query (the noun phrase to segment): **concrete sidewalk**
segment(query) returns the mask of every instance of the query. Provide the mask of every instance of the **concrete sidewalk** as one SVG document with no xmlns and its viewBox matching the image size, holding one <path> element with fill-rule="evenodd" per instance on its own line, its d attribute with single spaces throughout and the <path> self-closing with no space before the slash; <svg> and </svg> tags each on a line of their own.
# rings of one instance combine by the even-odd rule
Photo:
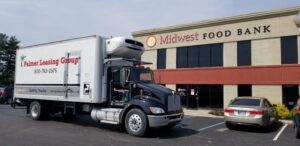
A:
<svg viewBox="0 0 300 146">
<path fill-rule="evenodd" d="M 208 113 L 215 110 L 213 109 L 200 109 L 202 108 L 196 109 L 190 109 L 184 108 L 184 114 L 188 116 L 201 117 L 219 118 L 224 118 L 224 116 L 218 116 L 210 114 Z M 291 120 L 279 120 L 283 123 L 289 124 L 293 124 L 293 121 Z"/>
<path fill-rule="evenodd" d="M 211 111 L 213 111 L 213 109 L 199 109 L 201 108 L 197 109 L 190 109 L 184 108 L 184 114 L 186 115 L 200 117 L 204 117 L 219 118 L 225 118 L 222 116 L 216 116 L 208 113 Z"/>
</svg>

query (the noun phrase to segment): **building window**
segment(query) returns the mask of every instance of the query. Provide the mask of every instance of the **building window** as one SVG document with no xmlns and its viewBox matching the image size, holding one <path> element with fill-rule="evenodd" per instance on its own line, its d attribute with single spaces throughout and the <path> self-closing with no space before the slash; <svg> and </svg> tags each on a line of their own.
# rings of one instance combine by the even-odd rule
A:
<svg viewBox="0 0 300 146">
<path fill-rule="evenodd" d="M 240 41 L 238 42 L 237 43 L 237 65 L 240 66 L 246 66 L 251 65 L 251 41 Z"/>
<path fill-rule="evenodd" d="M 238 97 L 245 96 L 252 96 L 252 86 L 250 85 L 238 85 Z"/>
<path fill-rule="evenodd" d="M 289 36 L 287 37 L 281 37 L 281 63 L 284 64 L 298 64 L 298 60 L 297 43 L 297 37 L 295 36 Z"/>
<path fill-rule="evenodd" d="M 159 49 L 157 52 L 157 69 L 165 69 L 166 67 L 166 49 Z"/>
<path fill-rule="evenodd" d="M 201 45 L 203 46 L 199 46 L 199 67 L 209 67 L 211 63 L 210 64 L 211 60 L 211 54 L 210 56 L 211 52 L 210 45 Z"/>
<path fill-rule="evenodd" d="M 187 48 L 185 47 L 180 47 L 182 48 L 177 48 L 177 68 L 183 68 L 188 67 L 187 64 L 187 59 L 188 58 L 187 54 L 188 56 L 187 52 Z"/>
<path fill-rule="evenodd" d="M 209 66 L 223 66 L 223 44 L 215 44 L 211 45 L 211 65 Z"/>
<path fill-rule="evenodd" d="M 198 67 L 198 64 L 199 60 L 198 62 L 199 57 L 198 56 L 199 48 L 196 46 L 192 46 L 194 47 L 189 47 L 188 50 L 188 67 Z"/>
<path fill-rule="evenodd" d="M 211 45 L 203 45 L 197 46 L 185 47 L 177 48 L 177 68 L 194 67 L 208 67 L 219 66 L 223 66 L 223 44 L 213 44 Z"/>
</svg>

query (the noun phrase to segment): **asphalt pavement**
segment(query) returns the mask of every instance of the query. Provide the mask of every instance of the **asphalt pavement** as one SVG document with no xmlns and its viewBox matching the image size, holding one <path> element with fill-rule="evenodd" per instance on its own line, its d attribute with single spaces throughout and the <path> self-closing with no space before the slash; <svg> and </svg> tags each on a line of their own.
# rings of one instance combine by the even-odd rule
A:
<svg viewBox="0 0 300 146">
<path fill-rule="evenodd" d="M 292 125 L 281 123 L 276 124 L 273 128 L 271 132 L 267 132 L 262 129 L 249 126 L 240 126 L 235 130 L 230 130 L 226 128 L 222 118 L 202 117 L 185 116 L 183 122 L 171 130 L 163 130 L 155 129 L 148 132 L 147 136 L 141 138 L 128 135 L 124 130 L 115 125 L 101 124 L 95 122 L 87 115 L 82 115 L 73 120 L 67 120 L 58 115 L 52 117 L 48 120 L 42 121 L 33 121 L 27 113 L 26 115 L 26 109 L 22 107 L 18 107 L 14 109 L 7 105 L 0 105 L 0 146 L 101 146 L 109 145 L 114 146 L 141 146 L 139 145 L 148 146 L 161 146 L 159 145 L 168 146 L 238 146 L 300 146 L 300 140 L 295 138 Z"/>
</svg>

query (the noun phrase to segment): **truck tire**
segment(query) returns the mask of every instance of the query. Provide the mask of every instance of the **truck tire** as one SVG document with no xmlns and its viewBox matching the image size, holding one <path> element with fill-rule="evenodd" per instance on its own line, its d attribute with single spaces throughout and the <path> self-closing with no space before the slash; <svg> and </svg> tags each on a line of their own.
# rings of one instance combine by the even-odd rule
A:
<svg viewBox="0 0 300 146">
<path fill-rule="evenodd" d="M 130 135 L 135 136 L 141 137 L 142 136 L 146 133 L 148 127 L 147 122 L 146 116 L 143 111 L 142 111 L 139 109 L 132 109 L 126 114 L 125 121 L 125 126 L 126 130 Z"/>
<path fill-rule="evenodd" d="M 45 106 L 38 101 L 34 101 L 32 102 L 31 102 L 29 110 L 30 112 L 31 118 L 34 120 L 40 120 L 45 119 L 48 115 L 49 114 L 45 108 Z"/>
</svg>

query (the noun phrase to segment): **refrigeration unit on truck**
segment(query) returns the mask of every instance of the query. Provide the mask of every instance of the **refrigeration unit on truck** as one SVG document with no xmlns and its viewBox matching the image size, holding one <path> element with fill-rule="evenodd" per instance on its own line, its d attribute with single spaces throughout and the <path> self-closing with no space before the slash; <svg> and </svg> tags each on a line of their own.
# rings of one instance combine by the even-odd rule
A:
<svg viewBox="0 0 300 146">
<path fill-rule="evenodd" d="M 61 113 L 66 117 L 73 117 L 81 113 L 89 113 L 94 120 L 103 123 L 116 124 L 124 126 L 126 130 L 130 135 L 139 136 L 143 136 L 148 128 L 161 127 L 171 128 L 183 119 L 183 112 L 180 100 L 180 96 L 172 90 L 153 82 L 153 72 L 148 68 L 141 66 L 148 63 L 139 60 L 144 51 L 144 45 L 137 41 L 120 37 L 112 38 L 108 39 L 100 36 L 90 36 L 78 38 L 24 47 L 17 49 L 15 79 L 14 102 L 19 101 L 23 103 L 27 106 L 27 111 L 34 120 L 39 120 L 47 117 L 51 114 Z"/>
</svg>

